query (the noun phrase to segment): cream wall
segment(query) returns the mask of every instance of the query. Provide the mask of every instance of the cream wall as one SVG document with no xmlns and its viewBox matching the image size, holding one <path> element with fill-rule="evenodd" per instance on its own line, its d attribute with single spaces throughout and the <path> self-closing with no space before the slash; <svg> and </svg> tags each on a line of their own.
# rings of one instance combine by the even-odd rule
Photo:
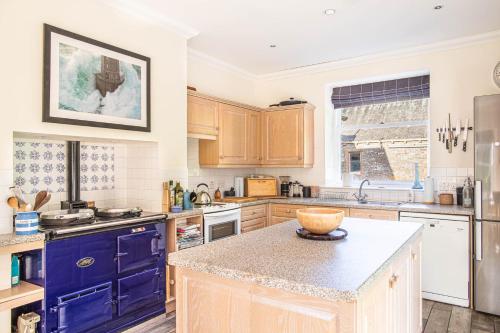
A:
<svg viewBox="0 0 500 333">
<path fill-rule="evenodd" d="M 0 5 L 0 31 L 3 48 L 0 56 L 3 78 L 0 82 L 1 105 L 3 118 L 0 125 L 0 194 L 5 197 L 7 188 L 12 182 L 12 142 L 13 132 L 24 132 L 110 139 L 118 139 L 152 141 L 158 143 L 158 167 L 161 177 L 187 178 L 186 106 L 185 90 L 187 79 L 186 73 L 187 59 L 186 38 L 150 19 L 132 16 L 107 5 L 98 0 L 80 1 L 50 0 L 39 1 L 17 0 L 1 0 Z M 147 56 L 151 58 L 151 109 L 152 129 L 150 133 L 45 123 L 41 122 L 42 112 L 43 26 L 46 23 Z M 0 232 L 8 230 L 12 212 L 2 204 L 0 218 Z M 161 191 L 161 185 L 159 180 L 156 185 Z"/>
<path fill-rule="evenodd" d="M 230 67 L 229 65 L 220 63 L 219 61 L 202 56 L 190 51 L 188 54 L 187 79 L 190 86 L 196 87 L 199 92 L 252 105 L 257 105 L 255 92 L 256 86 L 256 78 L 241 71 Z"/>
<path fill-rule="evenodd" d="M 0 123 L 0 198 L 0 233 L 11 232 L 12 212 L 4 202 L 8 193 L 8 186 L 12 185 L 13 174 L 12 145 L 14 132 L 28 132 L 44 134 L 66 135 L 90 138 L 140 140 L 157 142 L 159 179 L 154 182 L 154 189 L 161 193 L 161 180 L 170 177 L 187 178 L 186 105 L 186 38 L 149 19 L 130 16 L 96 0 L 77 1 L 57 0 L 31 1 L 25 0 L 0 0 L 0 39 L 2 43 L 0 57 L 2 80 L 0 80 L 0 95 L 2 119 Z M 151 58 L 151 104 L 152 132 L 147 133 L 45 123 L 41 123 L 42 109 L 43 24 L 46 23 L 147 56 Z M 0 289 L 10 287 L 10 256 L 0 256 Z M 0 332 L 9 329 L 10 311 L 0 312 Z M 159 196 L 157 209 L 161 209 L 161 196 Z"/>
<path fill-rule="evenodd" d="M 300 74 L 287 77 L 262 79 L 257 84 L 256 93 L 258 104 L 264 106 L 276 101 L 286 99 L 290 96 L 305 99 L 316 106 L 315 117 L 315 167 L 309 170 L 285 169 L 265 169 L 261 172 L 275 175 L 282 174 L 289 174 L 308 184 L 325 184 L 325 147 L 326 105 L 330 92 L 326 86 L 336 82 L 355 81 L 370 78 L 384 77 L 403 73 L 429 71 L 431 79 L 431 95 L 430 118 L 431 123 L 430 160 L 431 168 L 473 168 L 473 143 L 471 140 L 466 154 L 458 149 L 451 154 L 447 153 L 442 144 L 437 143 L 435 128 L 443 124 L 449 112 L 453 119 L 473 119 L 473 96 L 500 93 L 500 89 L 495 86 L 492 77 L 493 68 L 500 59 L 500 38 L 457 48 L 395 57 L 389 57 L 336 69 L 307 74 Z"/>
</svg>

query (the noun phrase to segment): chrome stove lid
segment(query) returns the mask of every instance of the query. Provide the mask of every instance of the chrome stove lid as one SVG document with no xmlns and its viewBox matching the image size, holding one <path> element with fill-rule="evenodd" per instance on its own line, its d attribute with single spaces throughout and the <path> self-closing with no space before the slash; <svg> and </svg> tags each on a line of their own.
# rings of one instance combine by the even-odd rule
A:
<svg viewBox="0 0 500 333">
<path fill-rule="evenodd" d="M 94 220 L 94 211 L 91 209 L 70 209 L 68 210 L 59 210 L 49 211 L 41 213 L 40 218 L 40 225 L 45 226 L 62 226 L 83 223 L 88 223 Z"/>
<path fill-rule="evenodd" d="M 101 217 L 106 217 L 110 218 L 115 217 L 138 217 L 143 210 L 138 207 L 134 207 L 136 208 L 111 208 L 97 209 L 96 216 Z"/>
</svg>

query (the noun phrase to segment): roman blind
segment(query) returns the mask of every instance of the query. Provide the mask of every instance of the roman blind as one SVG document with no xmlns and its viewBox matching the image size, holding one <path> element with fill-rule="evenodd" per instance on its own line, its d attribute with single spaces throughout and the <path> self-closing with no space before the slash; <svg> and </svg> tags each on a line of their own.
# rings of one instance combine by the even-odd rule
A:
<svg viewBox="0 0 500 333">
<path fill-rule="evenodd" d="M 426 98 L 430 97 L 430 76 L 427 75 L 413 77 L 370 83 L 339 87 L 333 88 L 331 99 L 335 109 L 347 107 L 383 103 Z"/>
</svg>

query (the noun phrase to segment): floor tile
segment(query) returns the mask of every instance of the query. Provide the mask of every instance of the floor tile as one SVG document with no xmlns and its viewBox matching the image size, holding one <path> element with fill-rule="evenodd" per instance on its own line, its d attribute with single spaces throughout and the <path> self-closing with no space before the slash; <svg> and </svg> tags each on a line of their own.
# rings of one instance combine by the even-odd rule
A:
<svg viewBox="0 0 500 333">
<path fill-rule="evenodd" d="M 472 310 L 468 308 L 459 307 L 457 306 L 453 306 L 452 309 L 448 330 L 449 333 L 469 333 L 471 329 L 471 320 Z"/>
<path fill-rule="evenodd" d="M 451 315 L 451 311 L 441 310 L 442 309 L 437 309 L 433 307 L 429 317 L 425 328 L 424 333 L 447 333 L 449 321 Z"/>
<path fill-rule="evenodd" d="M 422 302 L 422 315 L 423 319 L 428 319 L 429 316 L 432 308 L 434 304 L 434 302 L 429 300 L 423 299 Z"/>
</svg>

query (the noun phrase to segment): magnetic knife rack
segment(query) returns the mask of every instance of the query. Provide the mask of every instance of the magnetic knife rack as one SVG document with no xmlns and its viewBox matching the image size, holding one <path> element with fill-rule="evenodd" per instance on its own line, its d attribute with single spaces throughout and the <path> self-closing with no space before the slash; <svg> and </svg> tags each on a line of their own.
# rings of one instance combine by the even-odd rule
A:
<svg viewBox="0 0 500 333">
<path fill-rule="evenodd" d="M 473 126 L 469 126 L 469 119 L 465 119 L 465 126 L 461 126 L 462 122 L 460 120 L 454 123 L 458 126 L 452 127 L 451 114 L 448 114 L 448 118 L 445 122 L 443 127 L 436 128 L 436 133 L 438 133 L 438 141 L 446 144 L 446 150 L 450 153 L 452 153 L 454 147 L 458 146 L 458 141 L 461 135 L 463 143 L 462 149 L 465 153 L 467 150 L 467 141 L 469 133 L 468 132 L 473 130 Z"/>
</svg>

